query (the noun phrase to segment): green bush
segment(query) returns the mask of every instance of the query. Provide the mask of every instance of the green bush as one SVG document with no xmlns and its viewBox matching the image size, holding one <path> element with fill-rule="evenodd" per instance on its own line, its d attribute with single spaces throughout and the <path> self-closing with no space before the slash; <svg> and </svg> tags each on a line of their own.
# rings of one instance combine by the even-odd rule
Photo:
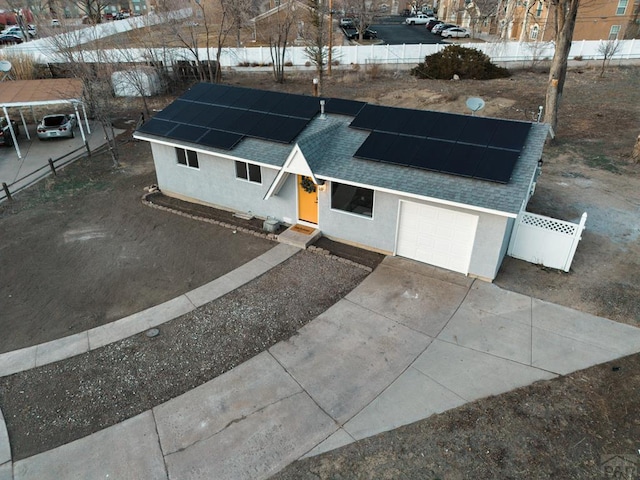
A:
<svg viewBox="0 0 640 480">
<path fill-rule="evenodd" d="M 412 69 L 411 74 L 419 78 L 438 79 L 452 79 L 454 75 L 458 75 L 460 79 L 473 79 L 480 80 L 509 77 L 511 75 L 507 68 L 500 67 L 490 62 L 490 58 L 479 50 L 472 48 L 466 48 L 459 45 L 451 45 L 439 52 L 425 57 L 425 61 Z"/>
</svg>

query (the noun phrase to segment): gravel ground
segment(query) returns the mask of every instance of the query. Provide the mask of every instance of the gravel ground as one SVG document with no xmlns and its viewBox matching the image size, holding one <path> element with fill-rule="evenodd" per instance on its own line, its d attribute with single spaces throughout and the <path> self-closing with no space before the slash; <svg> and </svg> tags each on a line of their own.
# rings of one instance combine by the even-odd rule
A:
<svg viewBox="0 0 640 480">
<path fill-rule="evenodd" d="M 288 339 L 302 326 L 323 312 L 359 284 L 368 274 L 368 270 L 316 253 L 301 251 L 287 261 L 246 285 L 223 297 L 160 327 L 160 335 L 153 338 L 140 334 L 91 352 L 67 360 L 0 379 L 0 401 L 7 425 L 14 460 L 22 459 L 72 441 L 136 415 L 183 393 L 231 369 L 280 341 Z"/>
</svg>

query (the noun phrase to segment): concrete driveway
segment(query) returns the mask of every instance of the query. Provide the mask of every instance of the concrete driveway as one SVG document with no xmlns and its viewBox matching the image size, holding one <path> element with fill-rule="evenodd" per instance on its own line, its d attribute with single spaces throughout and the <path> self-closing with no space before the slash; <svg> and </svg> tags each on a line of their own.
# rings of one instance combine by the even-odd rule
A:
<svg viewBox="0 0 640 480">
<path fill-rule="evenodd" d="M 266 478 L 302 456 L 317 454 L 487 396 L 493 395 L 640 351 L 640 329 L 568 309 L 422 264 L 389 256 L 359 287 L 292 337 L 206 384 L 127 421 L 71 443 L 13 464 L 13 479 L 86 478 Z M 11 478 L 11 470 L 6 469 L 3 478 Z"/>
</svg>

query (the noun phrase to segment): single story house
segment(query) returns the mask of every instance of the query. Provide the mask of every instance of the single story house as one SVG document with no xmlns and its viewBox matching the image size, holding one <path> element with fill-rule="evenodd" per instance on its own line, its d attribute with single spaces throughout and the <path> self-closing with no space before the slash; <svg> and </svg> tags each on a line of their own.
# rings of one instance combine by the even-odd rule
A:
<svg viewBox="0 0 640 480">
<path fill-rule="evenodd" d="M 489 281 L 494 279 L 506 253 L 515 220 L 533 193 L 548 127 L 542 124 L 429 111 L 387 107 L 334 98 L 321 98 L 200 82 L 134 132 L 135 138 L 150 142 L 160 189 L 167 195 L 230 210 L 318 229 L 328 238 L 391 255 L 399 255 Z"/>
</svg>

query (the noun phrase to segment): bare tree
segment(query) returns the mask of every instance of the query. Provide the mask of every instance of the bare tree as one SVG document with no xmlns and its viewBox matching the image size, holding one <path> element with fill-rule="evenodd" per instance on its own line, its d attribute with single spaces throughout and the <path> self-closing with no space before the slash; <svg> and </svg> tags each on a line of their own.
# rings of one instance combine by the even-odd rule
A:
<svg viewBox="0 0 640 480">
<path fill-rule="evenodd" d="M 242 28 L 248 24 L 249 19 L 253 17 L 257 12 L 257 8 L 254 0 L 234 0 L 232 1 L 226 2 L 228 12 L 232 26 L 232 30 L 235 31 L 236 45 L 239 49 L 242 45 L 241 36 Z"/>
<path fill-rule="evenodd" d="M 551 5 L 553 9 L 555 33 L 555 49 L 549 74 L 545 106 L 545 122 L 549 124 L 551 128 L 551 139 L 555 138 L 557 129 L 559 104 L 561 100 L 566 77 L 568 60 L 578 8 L 580 4 L 580 0 L 551 0 Z"/>
<path fill-rule="evenodd" d="M 318 94 L 322 93 L 323 82 L 325 71 L 329 56 L 327 18 L 325 7 L 320 0 L 307 0 L 306 4 L 308 7 L 306 18 L 304 35 L 305 47 L 305 54 L 311 63 L 315 66 L 318 80 Z"/>
<path fill-rule="evenodd" d="M 95 50 L 89 51 L 84 49 L 80 41 L 80 31 L 66 31 L 65 34 L 53 36 L 50 40 L 57 51 L 59 56 L 58 60 L 62 62 L 70 75 L 81 80 L 83 85 L 83 101 L 90 114 L 99 121 L 103 129 L 114 167 L 119 166 L 119 153 L 112 122 L 114 104 L 113 100 L 114 96 L 111 84 L 111 76 L 114 69 L 112 61 L 108 55 L 107 50 L 99 48 L 101 40 L 97 38 L 93 39 L 94 45 L 99 45 Z"/>
<path fill-rule="evenodd" d="M 272 62 L 272 68 L 275 81 L 279 83 L 284 83 L 285 79 L 285 69 L 286 55 L 290 42 L 290 36 L 295 25 L 298 19 L 299 14 L 295 7 L 295 1 L 291 0 L 280 4 L 275 11 L 265 18 L 261 28 L 262 35 L 269 45 L 270 54 Z"/>
<path fill-rule="evenodd" d="M 85 14 L 88 22 L 92 24 L 97 24 L 102 22 L 102 17 L 105 8 L 108 4 L 106 0 L 81 0 L 77 2 L 78 9 Z"/>
<path fill-rule="evenodd" d="M 600 77 L 603 77 L 605 72 L 606 67 L 608 66 L 612 58 L 617 52 L 620 49 L 621 45 L 620 41 L 617 39 L 611 39 L 606 41 L 601 41 L 598 46 L 598 52 L 603 56 L 600 74 Z"/>
<path fill-rule="evenodd" d="M 375 12 L 378 7 L 378 1 L 364 0 L 345 0 L 343 3 L 343 8 L 348 11 L 354 20 L 354 25 L 358 33 L 359 41 L 363 40 L 364 34 L 366 30 L 373 22 Z"/>
</svg>

